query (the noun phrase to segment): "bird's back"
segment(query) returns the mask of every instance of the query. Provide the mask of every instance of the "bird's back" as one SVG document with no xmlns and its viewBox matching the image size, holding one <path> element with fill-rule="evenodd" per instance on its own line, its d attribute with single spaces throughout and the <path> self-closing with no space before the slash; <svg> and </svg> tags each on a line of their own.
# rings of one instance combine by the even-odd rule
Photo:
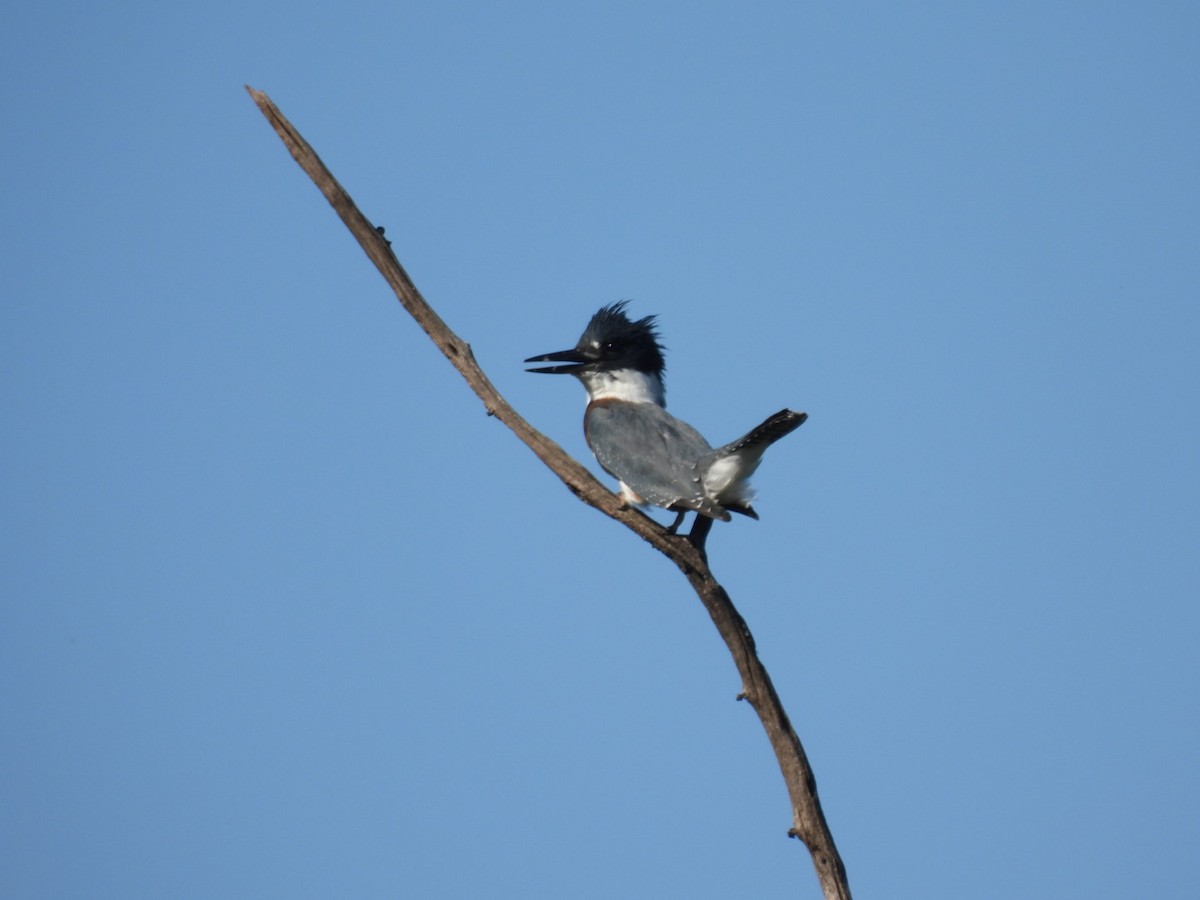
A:
<svg viewBox="0 0 1200 900">
<path fill-rule="evenodd" d="M 585 421 L 585 431 L 588 442 L 601 466 L 645 501 L 668 509 L 701 511 L 727 520 L 728 514 L 705 495 L 696 463 L 712 451 L 711 446 L 696 430 L 654 403 L 598 402 L 589 405 Z"/>
</svg>

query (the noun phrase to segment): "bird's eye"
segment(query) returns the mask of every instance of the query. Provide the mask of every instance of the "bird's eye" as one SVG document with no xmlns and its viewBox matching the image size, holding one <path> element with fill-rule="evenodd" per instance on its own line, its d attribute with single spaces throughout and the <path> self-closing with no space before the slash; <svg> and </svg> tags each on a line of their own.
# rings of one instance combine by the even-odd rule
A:
<svg viewBox="0 0 1200 900">
<path fill-rule="evenodd" d="M 607 351 L 614 351 L 618 349 L 618 343 L 614 341 L 608 341 L 603 345 L 603 349 Z"/>
</svg>

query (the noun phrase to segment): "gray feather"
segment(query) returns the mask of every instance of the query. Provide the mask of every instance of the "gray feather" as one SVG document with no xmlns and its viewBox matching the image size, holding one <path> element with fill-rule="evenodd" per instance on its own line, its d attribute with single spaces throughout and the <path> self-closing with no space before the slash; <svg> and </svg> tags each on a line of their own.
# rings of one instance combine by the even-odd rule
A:
<svg viewBox="0 0 1200 900">
<path fill-rule="evenodd" d="M 697 466 L 699 460 L 711 453 L 711 446 L 693 427 L 669 414 L 664 408 L 651 403 L 617 403 L 607 404 L 600 402 L 590 406 L 585 422 L 586 439 L 602 467 L 649 503 L 674 510 L 695 510 L 712 517 L 728 520 L 728 512 L 704 494 Z"/>
</svg>

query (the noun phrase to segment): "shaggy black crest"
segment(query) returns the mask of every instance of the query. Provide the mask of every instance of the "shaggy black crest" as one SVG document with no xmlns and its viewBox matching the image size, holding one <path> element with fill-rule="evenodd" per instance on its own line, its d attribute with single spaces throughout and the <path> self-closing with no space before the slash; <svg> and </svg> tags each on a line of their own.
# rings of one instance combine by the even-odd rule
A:
<svg viewBox="0 0 1200 900">
<path fill-rule="evenodd" d="M 621 301 L 601 308 L 592 318 L 577 344 L 580 350 L 591 350 L 595 344 L 603 358 L 626 360 L 640 370 L 660 375 L 665 371 L 664 347 L 660 340 L 656 325 L 656 316 L 651 315 L 635 320 L 630 319 L 625 311 L 628 301 Z"/>
</svg>

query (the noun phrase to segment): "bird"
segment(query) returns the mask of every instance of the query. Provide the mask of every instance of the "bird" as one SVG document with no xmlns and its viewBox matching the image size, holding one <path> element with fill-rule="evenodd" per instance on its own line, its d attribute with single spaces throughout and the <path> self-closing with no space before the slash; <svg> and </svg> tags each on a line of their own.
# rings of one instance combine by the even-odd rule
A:
<svg viewBox="0 0 1200 900">
<path fill-rule="evenodd" d="M 666 411 L 664 350 L 654 314 L 634 320 L 627 312 L 628 300 L 601 307 L 592 317 L 576 345 L 571 349 L 529 357 L 524 363 L 559 363 L 526 370 L 532 373 L 574 375 L 589 394 L 584 419 L 585 438 L 601 467 L 618 481 L 621 500 L 629 506 L 659 506 L 677 514 L 668 531 L 675 535 L 688 512 L 697 513 L 689 538 L 701 553 L 713 520 L 730 521 L 732 512 L 758 520 L 749 481 L 768 447 L 806 422 L 807 413 L 784 409 L 772 415 L 738 439 L 715 448 L 693 427 Z"/>
</svg>

